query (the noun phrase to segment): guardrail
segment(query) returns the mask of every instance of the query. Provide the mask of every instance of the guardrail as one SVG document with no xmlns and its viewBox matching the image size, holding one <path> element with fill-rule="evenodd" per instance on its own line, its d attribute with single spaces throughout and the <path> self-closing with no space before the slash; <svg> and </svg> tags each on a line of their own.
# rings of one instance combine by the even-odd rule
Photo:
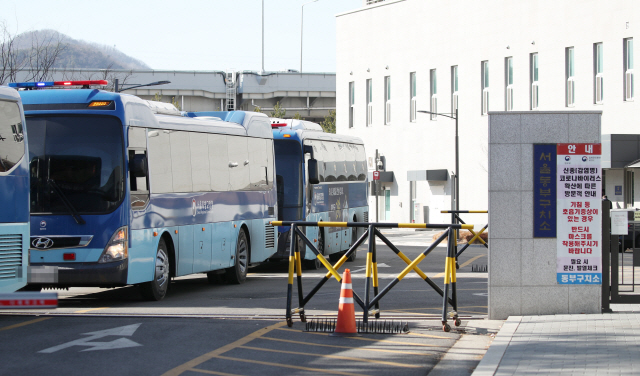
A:
<svg viewBox="0 0 640 376">
<path fill-rule="evenodd" d="M 434 283 L 417 265 L 446 238 L 453 239 L 453 234 L 455 230 L 465 229 L 472 230 L 474 225 L 460 224 L 427 224 L 403 223 L 326 222 L 284 221 L 272 221 L 272 226 L 291 226 L 286 315 L 286 322 L 289 327 L 293 325 L 292 314 L 299 314 L 302 322 L 306 322 L 304 307 L 328 280 L 333 276 L 337 282 L 341 282 L 341 277 L 337 271 L 364 241 L 368 239 L 368 250 L 366 264 L 366 280 L 364 300 L 353 291 L 354 301 L 363 309 L 363 317 L 362 322 L 366 324 L 370 315 L 380 318 L 379 304 L 381 299 L 410 272 L 414 271 L 435 291 L 443 298 L 442 322 L 444 331 L 449 331 L 450 327 L 447 321 L 447 308 L 450 303 L 453 309 L 451 316 L 456 326 L 461 325 L 457 312 L 456 276 L 454 242 L 448 242 L 444 281 L 444 290 Z M 299 228 L 304 226 L 366 228 L 365 232 L 357 240 L 334 265 L 329 262 Z M 408 228 L 447 229 L 442 235 L 419 255 L 415 260 L 411 260 L 396 247 L 380 232 L 377 228 Z M 379 289 L 375 238 L 376 236 L 407 264 L 406 268 L 392 281 L 380 291 Z M 302 274 L 300 250 L 298 246 L 298 236 L 308 246 L 328 271 L 308 295 L 304 296 L 302 285 Z M 299 307 L 292 309 L 292 301 L 294 272 L 297 276 L 297 287 Z M 370 299 L 371 286 L 375 295 Z M 451 298 L 449 298 L 449 290 L 451 286 Z"/>
<path fill-rule="evenodd" d="M 453 243 L 455 243 L 455 261 L 456 269 L 460 268 L 459 267 L 457 260 L 460 255 L 472 244 L 477 240 L 487 248 L 488 248 L 488 243 L 483 240 L 480 236 L 488 227 L 488 223 L 483 228 L 476 233 L 471 229 L 468 230 L 474 235 L 472 239 L 468 241 L 460 251 L 457 250 L 457 241 Z M 479 213 L 486 214 L 489 212 L 486 210 L 479 211 L 467 210 L 442 210 L 441 213 L 450 213 L 452 223 L 457 224 L 466 224 L 460 217 L 458 214 Z M 457 233 L 454 233 L 456 240 L 457 238 Z"/>
</svg>

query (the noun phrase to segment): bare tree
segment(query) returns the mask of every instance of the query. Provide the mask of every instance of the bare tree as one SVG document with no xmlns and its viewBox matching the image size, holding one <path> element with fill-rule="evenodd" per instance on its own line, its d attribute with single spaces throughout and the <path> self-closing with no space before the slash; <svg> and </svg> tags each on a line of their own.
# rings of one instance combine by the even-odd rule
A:
<svg viewBox="0 0 640 376">
<path fill-rule="evenodd" d="M 0 42 L 0 85 L 8 81 L 15 81 L 17 73 L 25 67 L 25 58 L 19 54 L 19 51 L 16 45 L 16 35 L 9 30 L 5 22 L 0 22 L 0 38 L 2 38 Z"/>
<path fill-rule="evenodd" d="M 50 77 L 50 71 L 55 62 L 66 47 L 63 36 L 57 32 L 52 31 L 40 33 L 36 32 L 32 32 L 27 35 L 17 35 L 9 30 L 5 22 L 0 21 L 0 84 L 10 81 L 17 81 L 19 72 L 26 72 L 25 81 L 41 81 Z M 22 38 L 30 38 L 30 47 L 20 43 Z"/>
<path fill-rule="evenodd" d="M 26 79 L 28 81 L 43 81 L 50 77 L 49 72 L 59 55 L 67 48 L 63 42 L 64 38 L 59 32 L 53 32 L 37 33 L 35 32 L 31 34 L 31 49 L 26 53 L 28 57 L 28 64 L 29 74 Z"/>
</svg>

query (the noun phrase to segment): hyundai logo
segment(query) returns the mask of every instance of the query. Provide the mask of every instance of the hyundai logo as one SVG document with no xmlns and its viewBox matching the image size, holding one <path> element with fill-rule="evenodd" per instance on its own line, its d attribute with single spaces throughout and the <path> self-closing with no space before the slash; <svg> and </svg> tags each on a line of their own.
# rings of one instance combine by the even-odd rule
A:
<svg viewBox="0 0 640 376">
<path fill-rule="evenodd" d="M 44 237 L 40 237 L 35 239 L 32 241 L 32 246 L 37 249 L 48 249 L 52 247 L 54 243 L 52 239 Z"/>
</svg>

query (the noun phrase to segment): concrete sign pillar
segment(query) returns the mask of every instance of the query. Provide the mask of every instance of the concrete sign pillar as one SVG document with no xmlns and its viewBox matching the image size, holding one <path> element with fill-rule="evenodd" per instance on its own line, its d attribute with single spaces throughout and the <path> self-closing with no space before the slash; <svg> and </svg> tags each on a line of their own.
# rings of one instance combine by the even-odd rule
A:
<svg viewBox="0 0 640 376">
<path fill-rule="evenodd" d="M 489 319 L 504 319 L 513 315 L 534 315 L 580 313 L 599 313 L 601 308 L 601 284 L 561 284 L 558 277 L 558 237 L 534 237 L 534 144 L 550 145 L 571 143 L 588 144 L 601 143 L 601 111 L 546 112 L 523 112 L 489 112 L 489 224 L 489 253 L 488 298 Z M 592 226 L 602 226 L 599 221 Z M 602 192 L 596 192 L 599 198 Z"/>
</svg>

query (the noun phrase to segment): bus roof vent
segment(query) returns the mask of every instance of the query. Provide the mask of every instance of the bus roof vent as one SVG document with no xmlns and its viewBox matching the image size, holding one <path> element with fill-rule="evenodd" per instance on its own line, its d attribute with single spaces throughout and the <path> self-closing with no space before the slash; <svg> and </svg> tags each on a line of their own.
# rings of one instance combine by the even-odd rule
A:
<svg viewBox="0 0 640 376">
<path fill-rule="evenodd" d="M 173 104 L 156 101 L 146 101 L 149 107 L 153 113 L 160 114 L 179 116 L 181 116 L 181 113 Z"/>
</svg>

